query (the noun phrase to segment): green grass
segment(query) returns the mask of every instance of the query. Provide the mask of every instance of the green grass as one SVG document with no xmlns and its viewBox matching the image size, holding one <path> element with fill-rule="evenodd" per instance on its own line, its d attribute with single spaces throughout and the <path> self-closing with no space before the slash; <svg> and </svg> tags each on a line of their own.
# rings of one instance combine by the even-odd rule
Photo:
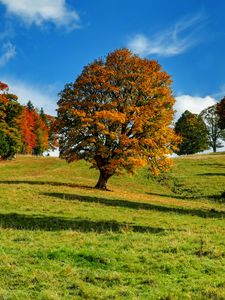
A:
<svg viewBox="0 0 225 300">
<path fill-rule="evenodd" d="M 99 191 L 92 188 L 96 182 L 98 173 L 83 162 L 68 164 L 56 158 L 20 157 L 13 161 L 0 163 L 0 299 L 217 299 L 225 299 L 225 199 L 220 196 L 225 189 L 225 153 L 216 155 L 199 155 L 177 158 L 172 173 L 164 178 L 156 179 L 148 178 L 146 170 L 141 170 L 133 177 L 128 175 L 113 178 L 108 182 L 111 192 Z"/>
</svg>

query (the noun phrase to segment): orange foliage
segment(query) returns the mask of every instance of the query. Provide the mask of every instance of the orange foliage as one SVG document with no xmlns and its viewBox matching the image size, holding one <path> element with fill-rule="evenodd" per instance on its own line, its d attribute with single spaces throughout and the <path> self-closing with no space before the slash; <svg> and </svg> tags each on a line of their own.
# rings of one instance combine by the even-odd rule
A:
<svg viewBox="0 0 225 300">
<path fill-rule="evenodd" d="M 171 162 L 168 156 L 176 146 L 178 139 L 170 125 L 173 118 L 173 109 L 174 99 L 171 88 L 171 78 L 156 61 L 141 58 L 133 54 L 126 48 L 109 53 L 105 60 L 100 59 L 85 67 L 82 73 L 77 79 L 73 85 L 67 85 L 61 93 L 61 98 L 58 104 L 58 125 L 60 137 L 60 155 L 69 162 L 79 159 L 84 159 L 91 162 L 93 166 L 100 170 L 100 181 L 105 182 L 96 184 L 100 188 L 105 188 L 107 179 L 124 169 L 133 172 L 137 167 L 147 165 L 154 174 L 167 169 Z"/>
<path fill-rule="evenodd" d="M 41 154 L 46 150 L 48 149 L 48 129 L 46 125 L 43 121 L 39 114 L 34 110 L 30 110 L 26 107 L 23 107 L 22 114 L 21 112 L 20 119 L 20 125 L 22 133 L 23 153 L 28 154 Z"/>
<path fill-rule="evenodd" d="M 26 107 L 20 105 L 17 101 L 17 96 L 9 93 L 7 84 L 0 82 L 0 131 L 5 132 L 3 133 L 10 137 L 13 136 L 16 145 L 18 143 L 17 152 L 20 151 L 25 154 L 34 154 L 41 155 L 45 151 L 49 149 L 54 149 L 57 145 L 57 141 L 52 124 L 55 122 L 55 118 L 49 115 L 44 114 L 43 108 L 40 113 L 34 108 L 33 104 L 29 101 Z M 21 143 L 22 145 L 22 151 L 21 148 Z"/>
<path fill-rule="evenodd" d="M 0 89 L 1 91 L 5 91 L 8 90 L 8 85 L 0 81 Z"/>
<path fill-rule="evenodd" d="M 27 154 L 32 154 L 33 148 L 37 147 L 36 146 L 36 136 L 34 132 L 35 126 L 35 116 L 34 111 L 28 111 L 30 110 L 26 107 L 24 107 L 20 117 L 20 122 L 22 134 L 23 152 Z"/>
</svg>

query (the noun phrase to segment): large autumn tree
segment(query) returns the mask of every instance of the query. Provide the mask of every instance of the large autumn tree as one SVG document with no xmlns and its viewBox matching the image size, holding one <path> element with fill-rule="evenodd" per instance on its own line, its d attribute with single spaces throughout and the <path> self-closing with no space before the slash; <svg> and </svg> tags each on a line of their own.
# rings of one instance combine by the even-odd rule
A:
<svg viewBox="0 0 225 300">
<path fill-rule="evenodd" d="M 60 157 L 70 162 L 83 159 L 89 162 L 101 172 L 95 188 L 106 189 L 108 179 L 124 169 L 132 173 L 137 167 L 148 165 L 150 170 L 154 173 L 167 169 L 170 163 L 169 157 L 178 140 L 170 125 L 173 118 L 173 109 L 174 99 L 171 88 L 171 78 L 156 61 L 141 58 L 132 54 L 128 49 L 121 49 L 108 54 L 106 59 L 99 59 L 86 66 L 73 84 L 67 84 L 60 94 L 60 99 L 58 103 L 58 121 Z"/>
</svg>

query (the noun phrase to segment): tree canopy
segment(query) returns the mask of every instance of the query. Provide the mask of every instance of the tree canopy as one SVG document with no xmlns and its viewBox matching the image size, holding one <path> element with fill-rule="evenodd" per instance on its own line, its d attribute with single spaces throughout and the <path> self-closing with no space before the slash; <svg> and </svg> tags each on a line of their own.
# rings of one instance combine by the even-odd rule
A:
<svg viewBox="0 0 225 300">
<path fill-rule="evenodd" d="M 181 116 L 178 120 L 175 125 L 175 132 L 182 138 L 182 142 L 180 143 L 179 150 L 175 152 L 179 155 L 190 154 L 192 154 L 197 153 L 205 150 L 208 149 L 209 144 L 207 128 L 203 120 L 200 115 L 194 114 L 193 114 L 187 110 L 181 115 Z"/>
<path fill-rule="evenodd" d="M 173 109 L 174 99 L 171 89 L 171 78 L 156 61 L 141 58 L 132 54 L 128 49 L 120 49 L 108 54 L 106 59 L 99 59 L 86 66 L 73 84 L 67 84 L 60 94 L 60 99 L 58 103 L 58 123 L 60 156 L 70 162 L 81 159 L 88 161 L 101 172 L 96 188 L 106 189 L 107 180 L 124 169 L 132 173 L 136 167 L 148 165 L 150 170 L 154 173 L 167 169 L 170 163 L 169 157 L 178 140 L 170 125 L 173 118 Z"/>
<path fill-rule="evenodd" d="M 0 83 L 0 159 L 8 159 L 13 157 L 16 153 L 31 154 L 41 155 L 45 150 L 52 149 L 58 144 L 53 133 L 52 126 L 54 122 L 55 118 L 44 113 L 43 109 L 39 112 L 29 100 L 27 106 L 21 106 L 17 100 L 17 96 L 10 93 L 7 85 L 1 82 Z"/>
</svg>

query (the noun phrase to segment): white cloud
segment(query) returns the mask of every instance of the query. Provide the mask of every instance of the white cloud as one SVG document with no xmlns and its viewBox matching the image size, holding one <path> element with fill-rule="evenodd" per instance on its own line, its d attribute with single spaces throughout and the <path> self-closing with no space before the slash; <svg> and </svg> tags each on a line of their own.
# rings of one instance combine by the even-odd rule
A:
<svg viewBox="0 0 225 300">
<path fill-rule="evenodd" d="M 137 34 L 129 43 L 128 46 L 132 51 L 133 52 L 140 55 L 144 55 L 144 54 L 148 53 L 150 47 L 150 43 L 149 39 L 145 36 L 141 34 Z"/>
<path fill-rule="evenodd" d="M 12 43 L 8 42 L 9 43 L 4 43 L 1 50 L 3 51 L 1 51 L 0 60 L 0 67 L 4 66 L 7 62 L 11 60 L 16 54 L 16 49 L 14 45 Z"/>
<path fill-rule="evenodd" d="M 1 81 L 5 83 L 9 86 L 9 91 L 14 94 L 18 96 L 18 99 L 21 104 L 26 104 L 29 100 L 33 103 L 35 107 L 39 108 L 43 107 L 44 111 L 49 114 L 53 115 L 57 115 L 55 110 L 57 106 L 56 104 L 57 100 L 57 93 L 58 92 L 54 93 L 51 91 L 51 87 L 42 86 L 38 86 L 33 84 L 31 84 L 10 78 L 1 78 Z"/>
<path fill-rule="evenodd" d="M 55 24 L 57 26 L 64 26 L 70 29 L 73 29 L 78 26 L 79 16 L 77 12 L 68 8 L 65 0 L 0 0 L 0 4 L 1 3 L 6 6 L 7 14 L 16 16 L 21 19 L 26 23 L 30 25 L 34 23 L 38 26 L 42 25 L 46 22 L 50 22 Z"/>
<path fill-rule="evenodd" d="M 214 98 L 210 96 L 200 97 L 188 95 L 183 95 L 175 97 L 176 101 L 174 107 L 174 108 L 176 111 L 175 116 L 175 120 L 177 120 L 185 110 L 188 110 L 193 113 L 198 114 L 204 109 L 217 103 L 215 99 L 216 98 Z"/>
<path fill-rule="evenodd" d="M 174 26 L 166 30 L 157 33 L 155 36 L 149 37 L 143 34 L 137 34 L 130 40 L 128 44 L 128 48 L 133 52 L 142 56 L 146 56 L 154 54 L 160 56 L 172 56 L 180 54 L 184 52 L 199 42 L 199 37 L 197 34 L 200 29 L 202 25 L 203 18 L 200 14 L 190 18 L 185 18 L 177 22 L 176 22 Z"/>
</svg>

